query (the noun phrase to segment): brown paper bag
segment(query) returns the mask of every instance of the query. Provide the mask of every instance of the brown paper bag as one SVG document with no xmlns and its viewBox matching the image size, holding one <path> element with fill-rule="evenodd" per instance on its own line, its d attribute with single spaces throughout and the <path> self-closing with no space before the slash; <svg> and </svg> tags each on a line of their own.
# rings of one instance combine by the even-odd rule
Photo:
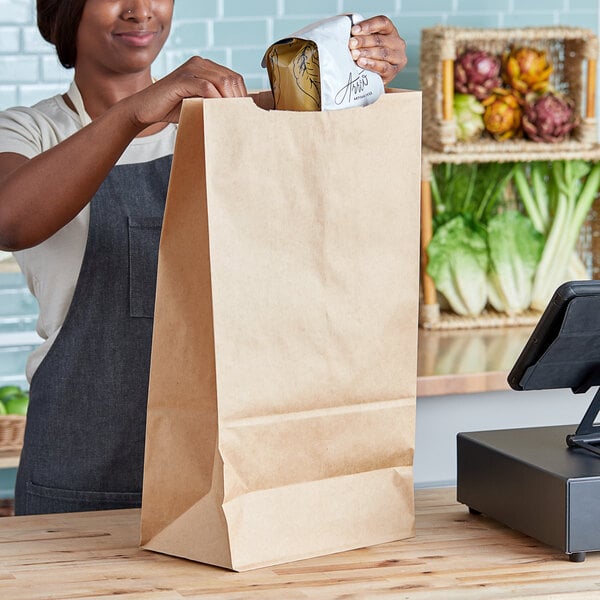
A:
<svg viewBox="0 0 600 600">
<path fill-rule="evenodd" d="M 145 548 L 240 571 L 404 538 L 414 535 L 413 479 L 418 303 L 420 139 L 421 92 L 389 92 L 369 107 L 327 112 L 300 113 L 262 110 L 250 99 L 185 100 L 178 135 L 160 249 L 148 410 L 142 517 L 142 544 Z"/>
</svg>

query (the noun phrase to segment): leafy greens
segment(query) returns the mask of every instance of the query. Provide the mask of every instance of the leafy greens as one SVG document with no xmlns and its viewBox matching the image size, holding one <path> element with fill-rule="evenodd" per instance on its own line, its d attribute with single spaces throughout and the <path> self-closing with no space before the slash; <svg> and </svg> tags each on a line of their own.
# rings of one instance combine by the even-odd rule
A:
<svg viewBox="0 0 600 600">
<path fill-rule="evenodd" d="M 533 277 L 541 251 L 542 237 L 525 217 L 514 210 L 507 211 L 503 201 L 506 188 L 516 167 L 512 163 L 446 164 L 435 167 L 432 179 L 432 194 L 435 204 L 434 235 L 428 249 L 429 260 L 428 272 L 454 312 L 467 316 L 478 316 L 489 301 L 496 310 L 516 314 L 528 309 Z"/>
</svg>

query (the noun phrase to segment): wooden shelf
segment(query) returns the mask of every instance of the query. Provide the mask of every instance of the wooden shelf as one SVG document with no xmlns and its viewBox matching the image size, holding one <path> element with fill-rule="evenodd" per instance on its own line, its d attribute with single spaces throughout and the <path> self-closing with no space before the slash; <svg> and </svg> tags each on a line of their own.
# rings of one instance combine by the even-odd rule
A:
<svg viewBox="0 0 600 600">
<path fill-rule="evenodd" d="M 432 396 L 508 390 L 507 375 L 530 335 L 533 327 L 508 327 L 500 328 L 440 331 L 419 329 L 417 396 Z"/>
<path fill-rule="evenodd" d="M 0 469 L 12 468 L 16 468 L 19 464 L 20 452 L 18 451 L 0 451 Z"/>
<path fill-rule="evenodd" d="M 522 162 L 548 160 L 585 160 L 596 161 L 600 159 L 600 144 L 594 143 L 582 145 L 574 141 L 571 148 L 567 142 L 562 145 L 533 142 L 525 143 L 529 147 L 528 151 L 514 150 L 512 142 L 491 142 L 483 146 L 476 144 L 462 144 L 450 152 L 442 152 L 423 145 L 422 158 L 426 174 L 432 164 L 452 163 L 457 164 L 464 163 L 512 162 L 516 160 Z M 513 143 L 520 146 L 524 143 L 520 140 Z M 514 159 L 517 153 L 519 158 Z"/>
</svg>

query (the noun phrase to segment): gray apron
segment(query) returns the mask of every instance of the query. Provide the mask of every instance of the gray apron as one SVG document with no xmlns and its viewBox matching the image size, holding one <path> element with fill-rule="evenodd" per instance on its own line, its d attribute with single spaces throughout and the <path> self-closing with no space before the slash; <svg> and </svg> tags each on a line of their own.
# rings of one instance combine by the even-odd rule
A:
<svg viewBox="0 0 600 600">
<path fill-rule="evenodd" d="M 72 302 L 58 336 L 32 378 L 27 422 L 15 493 L 15 514 L 33 514 L 138 507 L 141 502 L 146 410 L 158 247 L 172 156 L 167 156 L 148 163 L 115 166 L 91 201 L 89 233 L 84 258 Z"/>
</svg>

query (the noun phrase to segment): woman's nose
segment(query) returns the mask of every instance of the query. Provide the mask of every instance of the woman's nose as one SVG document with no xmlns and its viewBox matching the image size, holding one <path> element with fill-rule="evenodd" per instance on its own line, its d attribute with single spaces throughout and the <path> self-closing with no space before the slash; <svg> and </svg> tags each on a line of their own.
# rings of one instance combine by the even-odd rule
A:
<svg viewBox="0 0 600 600">
<path fill-rule="evenodd" d="M 127 20 L 134 20 L 138 21 L 143 20 L 148 20 L 152 15 L 152 0 L 130 0 L 124 4 L 126 7 L 123 12 L 123 18 Z"/>
</svg>

